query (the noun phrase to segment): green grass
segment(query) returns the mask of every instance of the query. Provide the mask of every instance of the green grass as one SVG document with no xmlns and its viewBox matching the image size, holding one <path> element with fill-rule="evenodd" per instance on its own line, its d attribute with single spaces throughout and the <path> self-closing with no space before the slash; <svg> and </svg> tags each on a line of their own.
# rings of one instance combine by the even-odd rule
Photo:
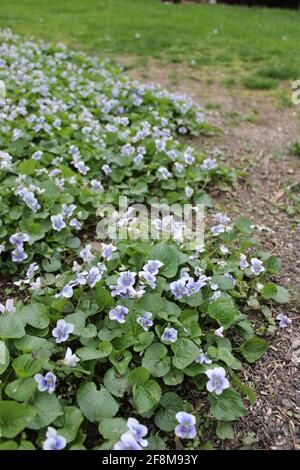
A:
<svg viewBox="0 0 300 470">
<path fill-rule="evenodd" d="M 289 149 L 289 153 L 294 156 L 299 157 L 300 157 L 300 142 L 296 141 L 293 141 Z"/>
<path fill-rule="evenodd" d="M 297 79 L 300 75 L 300 70 L 299 68 L 292 65 L 285 64 L 280 66 L 276 66 L 272 65 L 270 66 L 266 66 L 263 68 L 257 71 L 257 74 L 263 77 L 267 78 L 283 80 L 293 80 Z"/>
<path fill-rule="evenodd" d="M 295 70 L 300 70 L 300 56 L 298 46 L 300 42 L 299 13 L 296 11 L 232 7 L 224 5 L 197 5 L 193 4 L 167 5 L 158 0 L 1 0 L 0 15 L 0 28 L 10 27 L 15 32 L 27 37 L 33 35 L 47 40 L 62 41 L 102 55 L 127 55 L 168 56 L 169 61 L 178 62 L 182 60 L 197 60 L 199 64 L 224 65 L 247 62 L 254 63 L 261 67 L 266 59 L 270 65 L 279 64 L 282 71 L 292 63 Z M 283 73 L 284 76 L 290 78 L 290 73 Z"/>
<path fill-rule="evenodd" d="M 271 78 L 265 78 L 258 75 L 249 75 L 249 76 L 242 78 L 241 83 L 247 88 L 253 90 L 268 90 L 276 88 L 278 84 L 278 81 Z"/>
</svg>

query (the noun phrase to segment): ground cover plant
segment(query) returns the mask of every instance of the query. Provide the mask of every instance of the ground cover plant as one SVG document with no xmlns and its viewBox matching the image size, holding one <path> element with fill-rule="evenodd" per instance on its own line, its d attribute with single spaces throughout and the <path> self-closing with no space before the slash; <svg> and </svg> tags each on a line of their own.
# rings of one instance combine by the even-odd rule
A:
<svg viewBox="0 0 300 470">
<path fill-rule="evenodd" d="M 6 30 L 0 35 L 1 125 L 0 150 L 1 208 L 0 244 L 1 250 L 0 359 L 0 407 L 1 449 L 132 449 L 173 447 L 175 436 L 183 441 L 183 446 L 198 448 L 202 445 L 201 429 L 209 424 L 222 439 L 233 434 L 232 422 L 246 414 L 246 404 L 255 402 L 255 394 L 240 378 L 244 360 L 252 364 L 266 352 L 268 345 L 262 334 L 265 329 L 274 330 L 276 317 L 281 328 L 287 327 L 291 320 L 273 307 L 288 302 L 288 292 L 275 283 L 281 264 L 273 254 L 260 250 L 251 222 L 242 216 L 234 222 L 223 213 L 211 213 L 207 222 L 204 246 L 192 245 L 178 235 L 178 228 L 173 218 L 163 222 L 171 227 L 172 239 L 157 242 L 134 239 L 104 244 L 97 240 L 96 225 L 102 205 L 107 202 L 117 204 L 120 195 L 125 195 L 133 202 L 200 202 L 207 199 L 205 192 L 216 186 L 224 188 L 233 183 L 235 174 L 218 159 L 218 153 L 205 155 L 182 143 L 182 136 L 205 133 L 209 128 L 200 109 L 189 99 L 153 86 L 144 86 L 127 78 L 109 62 L 102 64 L 96 59 L 60 46 L 33 41 L 25 42 Z M 247 306 L 262 309 L 264 327 L 257 334 L 247 314 Z M 117 221 L 134 227 L 134 219 L 127 213 Z"/>
</svg>

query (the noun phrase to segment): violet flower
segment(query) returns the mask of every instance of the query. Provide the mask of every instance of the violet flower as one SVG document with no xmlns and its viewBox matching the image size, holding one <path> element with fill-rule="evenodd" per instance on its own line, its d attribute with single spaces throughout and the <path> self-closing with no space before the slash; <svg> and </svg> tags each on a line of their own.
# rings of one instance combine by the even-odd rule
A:
<svg viewBox="0 0 300 470">
<path fill-rule="evenodd" d="M 56 339 L 56 343 L 59 343 L 64 342 L 68 340 L 69 336 L 74 330 L 74 325 L 70 323 L 66 323 L 65 320 L 62 319 L 57 321 L 57 323 L 56 327 L 52 330 L 52 334 Z"/>
<path fill-rule="evenodd" d="M 50 221 L 51 219 L 53 229 L 57 231 L 61 231 L 62 229 L 66 227 L 66 223 L 64 222 L 63 217 L 61 214 L 57 214 L 50 217 Z"/>
<path fill-rule="evenodd" d="M 49 372 L 44 376 L 40 374 L 35 374 L 34 376 L 34 380 L 38 383 L 38 387 L 39 391 L 43 392 L 46 391 L 50 394 L 54 393 L 57 378 L 56 377 L 53 373 Z"/>
<path fill-rule="evenodd" d="M 178 333 L 176 329 L 172 328 L 168 328 L 166 327 L 163 332 L 161 336 L 161 340 L 163 341 L 167 341 L 173 343 L 175 343 L 177 340 L 177 335 Z"/>
<path fill-rule="evenodd" d="M 66 446 L 66 440 L 63 436 L 59 436 L 57 432 L 54 428 L 48 426 L 46 434 L 46 439 L 43 444 L 43 450 L 55 450 L 55 451 L 64 449 Z"/>
<path fill-rule="evenodd" d="M 152 314 L 151 312 L 147 312 L 142 316 L 137 317 L 137 323 L 146 331 L 153 325 L 153 321 L 151 320 Z"/>
<path fill-rule="evenodd" d="M 287 328 L 292 322 L 292 321 L 288 316 L 281 313 L 277 315 L 276 318 L 279 322 L 279 327 L 282 328 Z"/>
<path fill-rule="evenodd" d="M 217 368 L 207 370 L 205 373 L 209 379 L 209 380 L 206 385 L 207 390 L 210 392 L 214 392 L 217 394 L 215 395 L 220 395 L 223 391 L 225 389 L 229 388 L 230 386 L 228 379 L 225 376 L 226 373 L 224 368 L 220 367 L 215 367 Z"/>
<path fill-rule="evenodd" d="M 184 412 L 180 412 L 176 413 L 176 419 L 179 423 L 180 424 L 176 426 L 175 431 L 176 436 L 177 436 L 183 439 L 193 439 L 196 437 L 197 433 L 195 425 L 196 423 L 196 418 L 191 414 Z"/>
<path fill-rule="evenodd" d="M 119 305 L 112 309 L 111 309 L 109 313 L 109 317 L 111 320 L 115 320 L 119 323 L 125 323 L 125 317 L 128 313 L 128 308 L 127 308 L 123 306 Z"/>
</svg>

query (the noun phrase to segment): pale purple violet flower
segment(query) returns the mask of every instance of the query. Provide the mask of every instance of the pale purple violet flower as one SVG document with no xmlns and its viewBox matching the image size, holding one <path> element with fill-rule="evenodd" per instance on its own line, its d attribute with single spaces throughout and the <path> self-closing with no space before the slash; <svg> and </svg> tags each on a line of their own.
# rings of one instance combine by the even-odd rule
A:
<svg viewBox="0 0 300 470">
<path fill-rule="evenodd" d="M 56 377 L 53 373 L 49 372 L 44 376 L 40 374 L 35 374 L 34 376 L 34 380 L 38 383 L 38 387 L 39 391 L 43 392 L 46 391 L 50 394 L 54 393 L 57 378 Z"/>
<path fill-rule="evenodd" d="M 110 244 L 102 244 L 102 254 L 103 258 L 107 260 L 108 262 L 112 257 L 112 255 L 117 249 L 114 245 Z"/>
<path fill-rule="evenodd" d="M 69 336 L 74 330 L 74 325 L 70 323 L 66 323 L 65 320 L 62 319 L 57 321 L 57 323 L 56 327 L 52 330 L 52 334 L 56 339 L 56 343 L 59 343 L 64 342 L 68 340 Z"/>
<path fill-rule="evenodd" d="M 183 439 L 193 439 L 195 438 L 197 434 L 195 425 L 196 423 L 196 418 L 191 414 L 184 412 L 180 412 L 176 413 L 176 419 L 179 423 L 180 424 L 176 426 L 175 431 L 176 436 L 177 436 Z"/>
<path fill-rule="evenodd" d="M 82 226 L 82 224 L 78 219 L 74 218 L 73 218 L 69 221 L 69 225 L 77 230 L 81 230 Z"/>
<path fill-rule="evenodd" d="M 66 446 L 66 440 L 63 436 L 59 436 L 57 432 L 54 428 L 48 426 L 46 435 L 46 439 L 43 444 L 43 450 L 54 450 L 56 451 L 64 449 Z"/>
<path fill-rule="evenodd" d="M 153 321 L 151 320 L 152 314 L 151 312 L 147 312 L 142 316 L 137 317 L 137 323 L 146 331 L 153 325 Z"/>
<path fill-rule="evenodd" d="M 224 329 L 224 327 L 221 327 L 215 330 L 214 331 L 215 336 L 222 338 L 224 337 L 223 333 Z"/>
<path fill-rule="evenodd" d="M 8 299 L 5 304 L 0 303 L 0 315 L 2 314 L 11 313 L 15 313 L 16 310 L 14 306 L 14 300 L 12 299 Z"/>
<path fill-rule="evenodd" d="M 276 318 L 279 322 L 279 327 L 281 328 L 285 328 L 289 327 L 289 326 L 292 322 L 292 321 L 288 316 L 281 313 L 277 315 Z"/>
<path fill-rule="evenodd" d="M 24 251 L 22 246 L 17 246 L 15 250 L 12 251 L 12 261 L 18 263 L 20 263 L 24 261 L 28 258 L 28 256 Z"/>
<path fill-rule="evenodd" d="M 251 265 L 250 269 L 253 274 L 257 276 L 261 274 L 265 269 L 262 261 L 256 258 L 251 258 Z"/>
<path fill-rule="evenodd" d="M 39 267 L 38 267 L 37 263 L 31 263 L 27 271 L 26 276 L 28 279 L 32 279 L 34 275 L 35 272 L 38 271 Z"/>
<path fill-rule="evenodd" d="M 176 329 L 166 327 L 163 332 L 161 336 L 161 340 L 164 341 L 168 341 L 172 343 L 175 343 L 177 340 L 177 335 L 178 333 Z"/>
<path fill-rule="evenodd" d="M 72 204 L 71 205 L 63 204 L 62 205 L 62 209 L 61 213 L 63 217 L 70 218 L 72 217 L 73 213 L 76 208 L 76 205 Z"/>
<path fill-rule="evenodd" d="M 136 274 L 135 272 L 125 271 L 121 273 L 117 281 L 118 286 L 125 289 L 134 285 L 135 281 Z"/>
<path fill-rule="evenodd" d="M 210 170 L 216 168 L 217 164 L 216 164 L 215 160 L 211 159 L 212 158 L 208 158 L 204 160 L 200 167 L 201 169 Z"/>
<path fill-rule="evenodd" d="M 91 246 L 89 243 L 85 248 L 80 251 L 80 257 L 87 263 L 93 260 L 96 257 L 92 254 L 91 250 Z"/>
<path fill-rule="evenodd" d="M 248 263 L 245 255 L 244 254 L 240 254 L 240 269 L 244 270 L 246 268 L 249 266 L 249 263 Z"/>
<path fill-rule="evenodd" d="M 148 431 L 147 427 L 139 423 L 137 419 L 133 418 L 129 418 L 127 422 L 127 426 L 129 430 L 132 434 L 137 442 L 143 447 L 147 447 L 148 445 L 148 441 L 143 438 L 147 435 Z"/>
<path fill-rule="evenodd" d="M 148 260 L 148 262 L 144 265 L 143 270 L 148 272 L 155 276 L 158 274 L 159 270 L 159 268 L 163 266 L 165 264 L 158 260 Z"/>
<path fill-rule="evenodd" d="M 183 296 L 188 294 L 189 292 L 186 286 L 186 284 L 185 280 L 181 279 L 175 281 L 170 284 L 170 288 L 172 293 L 177 299 L 181 299 Z"/>
<path fill-rule="evenodd" d="M 90 286 L 90 287 L 94 287 L 96 283 L 100 281 L 102 278 L 102 276 L 99 271 L 98 267 L 94 267 L 92 268 L 91 268 L 86 276 L 86 280 Z"/>
<path fill-rule="evenodd" d="M 185 188 L 185 193 L 187 198 L 191 198 L 194 192 L 194 190 L 192 188 L 188 187 Z"/>
<path fill-rule="evenodd" d="M 29 241 L 30 237 L 25 233 L 18 232 L 12 235 L 11 235 L 9 239 L 10 243 L 20 247 L 23 247 L 24 242 L 25 242 Z"/>
<path fill-rule="evenodd" d="M 119 323 L 125 323 L 125 315 L 129 314 L 128 313 L 128 308 L 127 308 L 123 306 L 119 305 L 112 309 L 111 309 L 109 313 L 109 317 L 111 320 L 115 320 Z"/>
<path fill-rule="evenodd" d="M 156 280 L 156 279 L 155 275 L 154 275 L 149 272 L 145 271 L 141 271 L 140 273 L 139 271 L 139 278 L 153 289 L 157 286 L 155 282 Z"/>
<path fill-rule="evenodd" d="M 114 445 L 113 449 L 116 450 L 142 450 L 142 448 L 136 441 L 133 435 L 130 431 L 128 431 L 121 436 L 120 440 L 116 443 Z"/>
<path fill-rule="evenodd" d="M 62 214 L 58 214 L 50 217 L 50 221 L 51 219 L 53 229 L 57 231 L 61 231 L 62 229 L 66 227 L 66 223 L 64 222 Z"/>
<path fill-rule="evenodd" d="M 222 224 L 218 224 L 220 225 L 214 226 L 211 228 L 211 233 L 212 231 L 213 236 L 217 236 L 220 235 L 220 234 L 225 232 L 225 226 Z"/>
<path fill-rule="evenodd" d="M 68 285 L 64 286 L 61 292 L 57 294 L 55 294 L 55 297 L 58 298 L 62 297 L 67 298 L 71 298 L 73 295 L 73 286 L 70 285 L 70 284 L 66 284 Z"/>
<path fill-rule="evenodd" d="M 77 354 L 73 354 L 71 348 L 68 347 L 66 352 L 65 357 L 63 361 L 63 363 L 69 367 L 75 367 L 76 365 L 80 360 L 76 355 Z"/>
<path fill-rule="evenodd" d="M 217 394 L 215 395 L 220 395 L 223 391 L 225 389 L 229 388 L 230 386 L 228 379 L 225 376 L 226 373 L 224 368 L 220 367 L 217 367 L 213 369 L 208 369 L 205 373 L 209 379 L 209 380 L 206 385 L 207 390 L 210 392 L 214 392 Z"/>
<path fill-rule="evenodd" d="M 200 349 L 199 354 L 196 358 L 195 361 L 196 363 L 209 365 L 210 364 L 212 363 L 212 360 L 209 359 L 207 353 Z"/>
</svg>

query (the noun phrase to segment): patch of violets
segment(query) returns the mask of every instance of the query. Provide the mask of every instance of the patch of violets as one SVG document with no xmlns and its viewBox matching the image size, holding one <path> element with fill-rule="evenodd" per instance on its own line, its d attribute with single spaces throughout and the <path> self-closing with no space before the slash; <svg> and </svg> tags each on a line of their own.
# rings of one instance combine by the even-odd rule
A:
<svg viewBox="0 0 300 470">
<path fill-rule="evenodd" d="M 232 336 L 238 336 L 239 345 L 255 332 L 242 308 L 250 294 L 263 302 L 269 273 L 268 259 L 261 259 L 249 240 L 240 247 L 240 233 L 227 214 L 219 212 L 209 216 L 205 244 L 191 244 L 184 237 L 183 224 L 170 214 L 153 220 L 153 227 L 162 238 L 156 242 L 136 240 L 98 242 L 96 227 L 106 202 L 117 204 L 120 194 L 129 194 L 133 202 L 145 202 L 150 198 L 177 197 L 177 201 L 196 203 L 200 186 L 233 181 L 234 175 L 219 159 L 218 150 L 207 155 L 181 143 L 177 135 L 197 135 L 206 128 L 202 111 L 192 100 L 152 85 L 143 85 L 128 78 L 113 64 L 65 47 L 20 39 L 7 30 L 0 33 L 0 128 L 4 144 L 0 151 L 0 260 L 4 275 L 11 279 L 9 298 L 0 299 L 0 353 L 9 363 L 0 364 L 1 394 L 5 400 L 13 401 L 16 387 L 21 394 L 24 380 L 30 392 L 30 400 L 21 398 L 29 411 L 18 439 L 26 435 L 27 424 L 39 436 L 33 444 L 46 450 L 61 450 L 67 447 L 89 445 L 84 434 L 89 421 L 99 424 L 99 447 L 121 450 L 141 450 L 153 444 L 153 437 L 164 447 L 165 441 L 156 434 L 146 439 L 149 430 L 137 418 L 151 420 L 151 426 L 165 431 L 159 420 L 166 410 L 178 424 L 167 438 L 196 439 L 196 415 L 168 408 L 170 389 L 181 404 L 176 409 L 191 410 L 193 406 L 175 385 L 182 384 L 203 393 L 205 382 L 197 379 L 207 376 L 206 389 L 211 401 L 225 399 L 228 392 L 241 400 L 237 391 L 230 382 L 231 373 L 222 357 L 222 348 L 229 347 Z M 117 226 L 139 236 L 134 210 L 129 209 L 125 214 L 115 216 Z M 101 422 L 108 415 L 114 430 L 118 419 L 129 416 L 126 432 L 107 437 L 107 429 L 101 435 Z M 77 434 L 68 444 L 60 432 L 68 418 Z M 226 325 L 216 308 L 224 302 L 229 310 L 237 307 Z M 282 313 L 276 317 L 280 328 L 287 328 L 293 321 Z M 45 424 L 43 420 L 49 408 L 41 409 L 49 399 L 54 418 Z M 215 419 L 227 420 L 215 414 L 212 406 L 211 413 Z M 167 242 L 162 241 L 166 233 L 171 234 Z M 102 399 L 102 407 L 93 406 Z"/>
</svg>

